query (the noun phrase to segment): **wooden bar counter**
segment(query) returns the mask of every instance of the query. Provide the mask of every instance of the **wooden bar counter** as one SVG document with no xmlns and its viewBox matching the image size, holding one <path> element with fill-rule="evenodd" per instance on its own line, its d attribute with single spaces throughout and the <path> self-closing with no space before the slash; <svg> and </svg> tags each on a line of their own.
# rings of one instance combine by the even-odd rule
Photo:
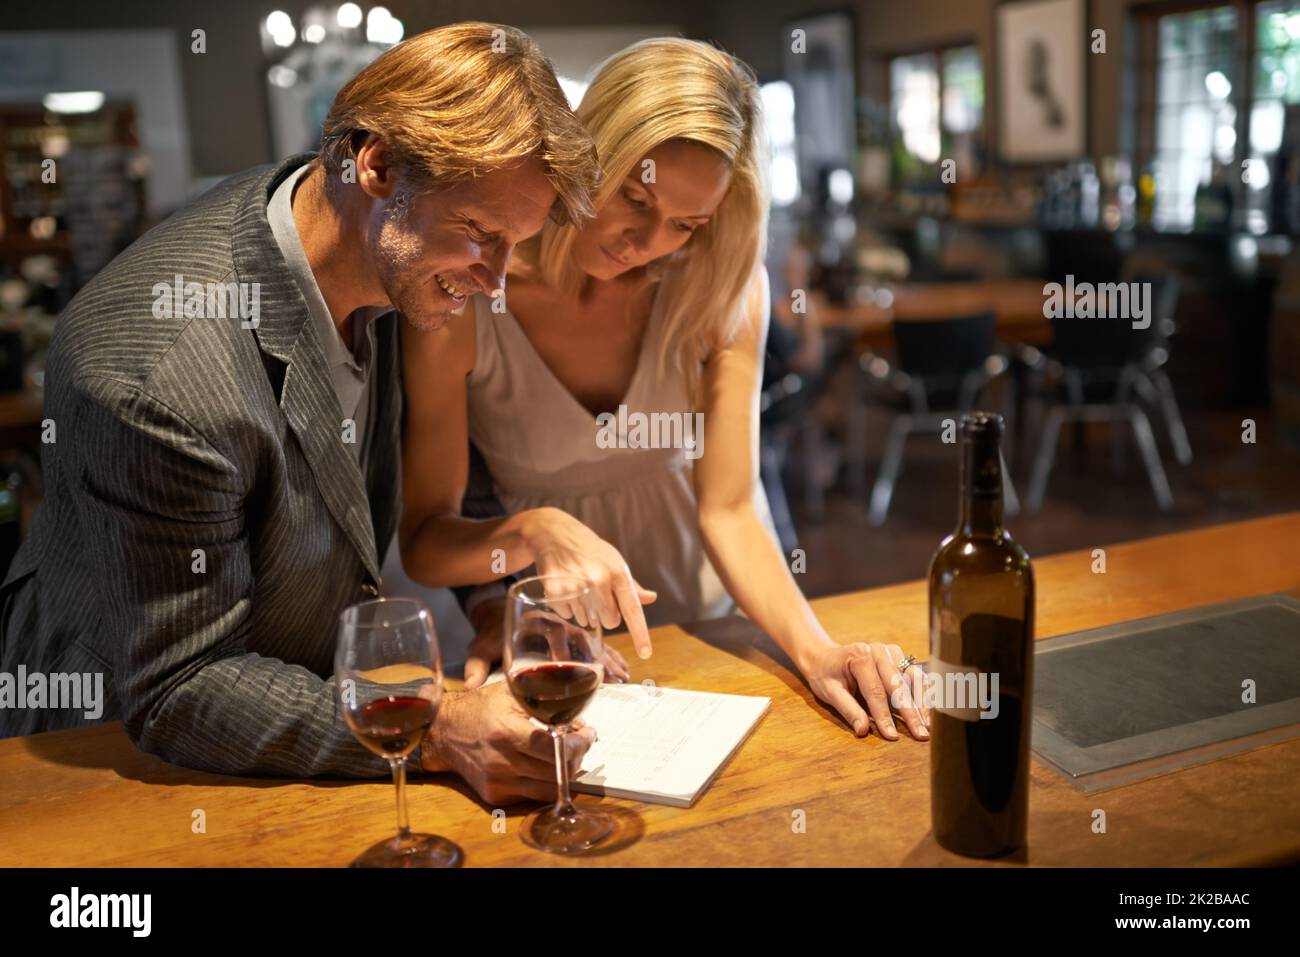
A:
<svg viewBox="0 0 1300 957">
<path fill-rule="evenodd" d="M 632 663 L 634 681 L 650 677 L 663 686 L 770 696 L 772 709 L 691 810 L 609 799 L 578 798 L 610 808 L 620 821 L 611 847 L 563 860 L 527 849 L 516 831 L 530 804 L 508 808 L 504 823 L 453 777 L 418 775 L 409 790 L 412 828 L 442 834 L 462 845 L 469 865 L 662 866 L 739 865 L 858 866 L 974 864 L 938 848 L 930 832 L 928 745 L 912 740 L 857 739 L 809 693 L 768 639 L 755 636 L 746 622 L 724 620 L 690 634 L 674 626 L 656 629 L 653 659 L 637 661 L 624 635 L 612 639 Z M 93 727 L 0 741 L 0 866 L 341 866 L 394 829 L 392 782 L 294 781 L 224 777 L 173 767 L 134 748 L 117 722 Z M 1031 774 L 1029 851 L 994 865 L 1256 865 L 1300 862 L 1300 737 L 1104 792 L 1085 795 L 1035 759 Z M 1300 512 L 1107 547 L 1107 574 L 1092 574 L 1090 550 L 1036 559 L 1039 638 L 1190 607 L 1278 591 L 1300 596 Z M 925 585 L 920 581 L 819 600 L 814 606 L 829 632 L 842 642 L 888 640 L 923 658 L 928 655 Z M 1095 808 L 1106 811 L 1106 833 L 1093 833 Z M 193 833 L 194 811 L 203 810 L 207 833 Z"/>
</svg>

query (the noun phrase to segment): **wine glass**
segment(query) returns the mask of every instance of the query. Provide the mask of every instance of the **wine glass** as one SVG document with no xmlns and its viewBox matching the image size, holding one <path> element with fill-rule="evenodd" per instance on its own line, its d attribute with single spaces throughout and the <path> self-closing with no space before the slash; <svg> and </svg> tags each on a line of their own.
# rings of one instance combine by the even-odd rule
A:
<svg viewBox="0 0 1300 957">
<path fill-rule="evenodd" d="M 432 725 L 442 696 L 442 672 L 438 644 L 430 610 L 419 600 L 382 598 L 350 606 L 340 614 L 334 674 L 342 712 L 348 727 L 364 746 L 390 762 L 397 795 L 398 834 L 374 845 L 353 862 L 353 867 L 448 867 L 460 865 L 464 854 L 456 844 L 440 836 L 410 832 L 405 795 L 405 761 L 418 748 Z"/>
<path fill-rule="evenodd" d="M 539 576 L 521 580 L 510 587 L 507 596 L 503 665 L 509 688 L 519 705 L 553 736 L 558 792 L 556 804 L 533 813 L 524 820 L 520 836 L 527 845 L 547 852 L 570 853 L 588 849 L 607 837 L 614 830 L 612 817 L 596 809 L 577 809 L 570 797 L 568 762 L 564 758 L 564 737 L 604 681 L 604 653 L 598 594 L 587 580 L 561 576 Z"/>
</svg>

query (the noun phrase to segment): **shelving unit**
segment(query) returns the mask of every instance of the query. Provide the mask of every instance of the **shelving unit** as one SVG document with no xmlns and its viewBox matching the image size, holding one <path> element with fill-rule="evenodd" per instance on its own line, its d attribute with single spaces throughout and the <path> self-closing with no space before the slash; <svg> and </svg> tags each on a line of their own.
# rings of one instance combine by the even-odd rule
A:
<svg viewBox="0 0 1300 957">
<path fill-rule="evenodd" d="M 25 257 L 47 253 L 74 272 L 77 286 L 94 274 L 139 233 L 144 211 L 144 176 L 147 171 L 136 134 L 134 108 L 129 104 L 108 102 L 92 114 L 55 114 L 37 104 L 0 107 L 0 267 L 14 268 Z M 46 160 L 54 160 L 53 182 L 45 182 Z"/>
</svg>

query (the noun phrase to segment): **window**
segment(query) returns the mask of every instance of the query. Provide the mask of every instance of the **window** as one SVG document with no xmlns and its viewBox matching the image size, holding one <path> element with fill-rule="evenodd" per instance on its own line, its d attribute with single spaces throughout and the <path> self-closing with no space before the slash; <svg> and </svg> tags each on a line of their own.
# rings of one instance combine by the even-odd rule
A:
<svg viewBox="0 0 1300 957">
<path fill-rule="evenodd" d="M 889 61 L 890 117 L 896 140 L 895 155 L 897 175 L 908 178 L 939 162 L 941 158 L 956 158 L 959 164 L 973 160 L 974 140 L 982 127 L 984 87 L 981 59 L 977 47 L 969 45 L 895 57 Z"/>
<path fill-rule="evenodd" d="M 1142 59 L 1140 81 L 1145 91 L 1140 104 L 1139 160 L 1149 162 L 1157 184 L 1152 224 L 1159 229 L 1191 229 L 1196 223 L 1197 190 L 1212 183 L 1231 190 L 1236 202 L 1235 226 L 1255 232 L 1267 231 L 1273 166 L 1291 114 L 1292 138 L 1300 131 L 1300 82 L 1300 0 L 1246 0 L 1230 5 L 1221 3 L 1164 15 L 1157 10 L 1140 18 Z"/>
<path fill-rule="evenodd" d="M 940 109 L 939 76 L 933 54 L 921 54 L 893 59 L 890 68 L 891 94 L 891 116 L 904 150 L 926 164 L 936 163 L 940 156 Z"/>
<path fill-rule="evenodd" d="M 943 91 L 943 131 L 956 135 L 975 133 L 981 127 L 984 98 L 983 74 L 979 53 L 975 46 L 948 49 L 941 54 Z"/>
<path fill-rule="evenodd" d="M 1236 145 L 1236 112 L 1233 89 L 1237 12 L 1225 6 L 1163 16 L 1158 23 L 1157 93 L 1155 150 L 1151 161 L 1157 184 L 1152 224 L 1160 229 L 1192 227 L 1198 186 L 1210 182 L 1216 167 L 1231 167 Z"/>
<path fill-rule="evenodd" d="M 793 87 L 786 81 L 777 81 L 764 84 L 760 87 L 770 151 L 770 163 L 769 178 L 772 204 L 778 206 L 788 206 L 798 199 L 800 191 L 795 129 L 795 105 Z"/>
<path fill-rule="evenodd" d="M 1256 53 L 1253 72 L 1254 99 L 1249 116 L 1249 146 L 1247 188 L 1247 225 L 1252 231 L 1263 232 L 1269 223 L 1267 213 L 1274 159 L 1282 145 L 1288 119 L 1291 125 L 1290 138 L 1295 141 L 1300 117 L 1300 80 L 1300 2 L 1275 0 L 1259 5 L 1256 15 Z"/>
</svg>

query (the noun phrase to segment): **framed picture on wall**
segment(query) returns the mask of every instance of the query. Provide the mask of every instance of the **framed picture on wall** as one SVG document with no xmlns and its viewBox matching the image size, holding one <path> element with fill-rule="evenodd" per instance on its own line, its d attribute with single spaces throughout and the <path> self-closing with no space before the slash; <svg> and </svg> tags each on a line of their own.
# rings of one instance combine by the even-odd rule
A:
<svg viewBox="0 0 1300 957">
<path fill-rule="evenodd" d="M 995 8 L 998 87 L 999 144 L 1002 157 L 1009 162 L 1024 163 L 1068 161 L 1085 153 L 1087 129 L 1086 70 L 1087 45 L 1085 0 L 1008 0 Z"/>
</svg>

